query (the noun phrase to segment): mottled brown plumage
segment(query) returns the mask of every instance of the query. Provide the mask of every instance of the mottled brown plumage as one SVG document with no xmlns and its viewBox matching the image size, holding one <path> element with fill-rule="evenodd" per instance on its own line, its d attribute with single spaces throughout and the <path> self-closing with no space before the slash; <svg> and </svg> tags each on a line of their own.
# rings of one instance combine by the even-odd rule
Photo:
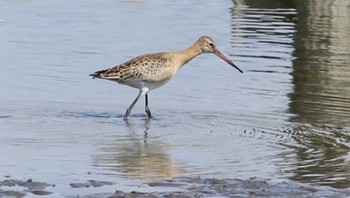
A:
<svg viewBox="0 0 350 198">
<path fill-rule="evenodd" d="M 169 74 L 174 72 L 174 68 L 170 67 L 172 63 L 167 57 L 166 52 L 151 54 L 142 55 L 134 58 L 123 64 L 104 70 L 95 72 L 93 75 L 95 77 L 115 81 L 119 83 L 127 85 L 137 88 L 142 88 L 142 85 L 138 83 L 131 83 L 134 81 L 157 82 L 162 81 L 167 79 Z"/>
<path fill-rule="evenodd" d="M 145 111 L 150 119 L 151 117 L 151 113 L 148 107 L 148 92 L 165 84 L 175 75 L 178 69 L 198 55 L 204 53 L 214 53 L 242 73 L 244 73 L 228 59 L 218 50 L 214 41 L 209 36 L 202 36 L 191 46 L 183 50 L 175 52 L 163 52 L 151 54 L 147 54 L 136 57 L 124 63 L 117 66 L 90 74 L 94 78 L 99 78 L 113 81 L 139 89 L 140 91 L 137 97 L 126 111 L 124 118 L 126 120 L 132 109 L 140 97 L 145 95 L 146 101 Z"/>
</svg>

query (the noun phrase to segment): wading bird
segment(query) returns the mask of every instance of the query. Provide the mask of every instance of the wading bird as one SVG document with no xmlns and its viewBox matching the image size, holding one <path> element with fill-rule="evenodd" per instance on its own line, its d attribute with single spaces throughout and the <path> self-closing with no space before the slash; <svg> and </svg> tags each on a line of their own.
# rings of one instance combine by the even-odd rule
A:
<svg viewBox="0 0 350 198">
<path fill-rule="evenodd" d="M 124 116 L 124 120 L 126 121 L 132 109 L 139 99 L 140 97 L 145 96 L 145 111 L 150 119 L 152 116 L 151 112 L 148 106 L 148 95 L 149 91 L 162 86 L 168 82 L 182 66 L 197 56 L 203 53 L 213 53 L 222 59 L 242 73 L 244 72 L 221 53 L 216 46 L 215 42 L 209 36 L 202 36 L 192 45 L 184 50 L 173 52 L 164 52 L 142 55 L 134 58 L 124 63 L 108 69 L 97 71 L 89 75 L 95 78 L 99 78 L 114 81 L 120 84 L 127 85 L 139 89 L 139 93 L 136 98 L 129 107 L 128 107 Z"/>
</svg>

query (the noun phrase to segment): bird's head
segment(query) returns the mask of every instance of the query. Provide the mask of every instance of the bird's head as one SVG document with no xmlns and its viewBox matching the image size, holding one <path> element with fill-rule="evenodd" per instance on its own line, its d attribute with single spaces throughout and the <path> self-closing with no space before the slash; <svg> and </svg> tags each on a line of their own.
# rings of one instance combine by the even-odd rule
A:
<svg viewBox="0 0 350 198">
<path fill-rule="evenodd" d="M 243 71 L 237 67 L 234 63 L 221 53 L 218 49 L 215 42 L 208 36 L 201 36 L 196 43 L 199 47 L 201 51 L 201 53 L 213 53 L 235 68 L 242 73 L 243 73 Z"/>
</svg>

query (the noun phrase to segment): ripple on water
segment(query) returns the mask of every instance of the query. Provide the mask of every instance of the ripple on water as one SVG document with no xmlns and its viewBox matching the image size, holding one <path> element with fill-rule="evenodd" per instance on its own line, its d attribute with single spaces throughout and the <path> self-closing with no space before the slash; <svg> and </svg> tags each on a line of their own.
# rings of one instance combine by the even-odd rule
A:
<svg viewBox="0 0 350 198">
<path fill-rule="evenodd" d="M 5 156 L 0 163 L 2 171 L 16 174 L 22 177 L 36 175 L 52 182 L 103 177 L 117 182 L 123 187 L 139 187 L 140 183 L 129 185 L 128 181 L 175 177 L 180 175 L 231 178 L 248 178 L 252 176 L 275 179 L 288 179 L 343 188 L 349 187 L 349 164 L 350 100 L 349 39 L 348 6 L 336 4 L 331 1 L 263 1 L 259 0 L 241 1 L 205 1 L 190 4 L 177 1 L 123 3 L 119 1 L 105 1 L 98 4 L 88 0 L 57 3 L 53 13 L 49 1 L 5 1 L 0 8 L 2 15 L 2 58 L 1 111 L 1 156 Z M 135 107 L 127 123 L 123 121 L 125 109 L 135 97 L 135 90 L 104 81 L 92 81 L 87 75 L 93 71 L 117 64 L 142 53 L 165 50 L 177 50 L 189 44 L 204 33 L 209 34 L 217 41 L 219 48 L 244 70 L 244 74 L 233 73 L 213 56 L 202 56 L 191 62 L 164 88 L 151 93 L 151 110 L 155 117 L 147 122 L 142 99 Z M 259 181 L 252 184 L 266 184 Z"/>
</svg>

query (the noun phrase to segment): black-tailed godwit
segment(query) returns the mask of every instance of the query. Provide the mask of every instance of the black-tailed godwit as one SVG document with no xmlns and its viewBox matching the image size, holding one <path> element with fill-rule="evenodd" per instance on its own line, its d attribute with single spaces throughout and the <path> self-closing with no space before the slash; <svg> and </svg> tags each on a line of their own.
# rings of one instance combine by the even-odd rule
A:
<svg viewBox="0 0 350 198">
<path fill-rule="evenodd" d="M 142 55 L 134 58 L 124 63 L 108 69 L 98 71 L 89 75 L 94 77 L 113 81 L 139 89 L 139 93 L 136 98 L 129 107 L 128 107 L 124 116 L 124 120 L 126 121 L 132 109 L 139 99 L 140 97 L 145 96 L 145 111 L 150 119 L 152 117 L 151 112 L 148 106 L 148 92 L 164 85 L 171 79 L 182 66 L 197 56 L 203 53 L 213 53 L 222 59 L 242 73 L 244 72 L 221 53 L 216 46 L 215 42 L 209 36 L 202 36 L 192 45 L 184 50 L 173 52 L 164 52 Z"/>
</svg>

